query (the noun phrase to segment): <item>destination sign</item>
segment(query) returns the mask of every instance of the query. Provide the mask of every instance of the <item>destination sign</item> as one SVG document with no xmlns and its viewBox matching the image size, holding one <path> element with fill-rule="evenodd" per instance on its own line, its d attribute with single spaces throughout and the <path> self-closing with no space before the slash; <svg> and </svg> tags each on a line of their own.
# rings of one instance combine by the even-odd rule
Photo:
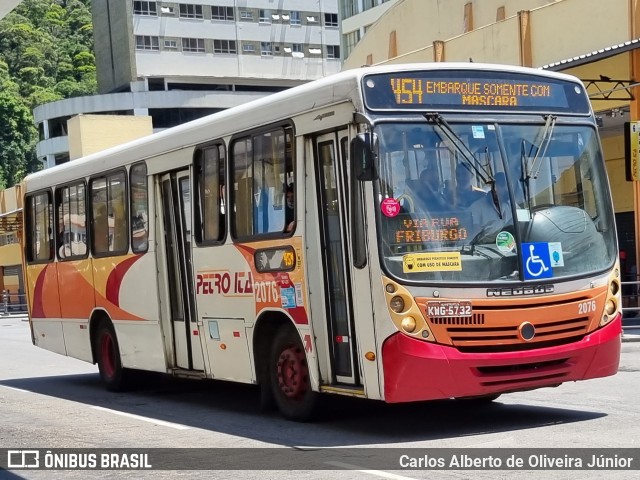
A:
<svg viewBox="0 0 640 480">
<path fill-rule="evenodd" d="M 586 114 L 590 112 L 589 102 L 582 87 L 575 83 L 537 76 L 500 72 L 420 71 L 368 75 L 364 77 L 363 90 L 367 107 L 372 110 L 422 109 L 439 111 L 444 110 L 512 110 L 558 112 L 572 112 Z"/>
<path fill-rule="evenodd" d="M 417 217 L 406 214 L 402 214 L 387 220 L 389 227 L 389 231 L 393 238 L 389 238 L 389 243 L 399 245 L 408 245 L 450 242 L 458 242 L 467 240 L 468 236 L 468 232 L 466 226 L 470 224 L 471 220 L 469 213 L 462 213 L 456 214 L 427 217 Z"/>
</svg>

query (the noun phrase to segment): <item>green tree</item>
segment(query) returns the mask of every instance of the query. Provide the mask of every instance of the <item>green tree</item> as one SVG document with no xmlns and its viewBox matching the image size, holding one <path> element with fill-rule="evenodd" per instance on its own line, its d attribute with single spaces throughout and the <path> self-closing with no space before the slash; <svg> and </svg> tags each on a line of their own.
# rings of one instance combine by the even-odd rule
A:
<svg viewBox="0 0 640 480">
<path fill-rule="evenodd" d="M 0 129 L 0 188 L 6 188 L 14 185 L 22 179 L 29 169 L 35 167 L 32 163 L 34 157 L 33 153 L 36 139 L 36 133 L 31 112 L 24 104 L 18 101 L 15 95 L 3 90 L 0 94 L 0 117 L 5 128 Z"/>
<path fill-rule="evenodd" d="M 13 11 L 0 21 L 0 126 L 0 185 L 10 186 L 21 180 L 23 176 L 38 167 L 35 151 L 37 131 L 33 121 L 32 110 L 39 105 L 65 98 L 96 94 L 96 81 L 95 60 L 93 53 L 93 33 L 90 6 L 91 0 L 23 0 Z"/>
</svg>

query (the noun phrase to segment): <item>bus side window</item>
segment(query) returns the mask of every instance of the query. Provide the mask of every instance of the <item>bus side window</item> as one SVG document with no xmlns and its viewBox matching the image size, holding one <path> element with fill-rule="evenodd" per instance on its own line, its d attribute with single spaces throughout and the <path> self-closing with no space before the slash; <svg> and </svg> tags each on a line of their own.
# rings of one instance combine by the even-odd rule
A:
<svg viewBox="0 0 640 480">
<path fill-rule="evenodd" d="M 212 243 L 222 241 L 226 234 L 225 176 L 225 151 L 223 143 L 203 148 L 196 152 L 196 194 L 195 199 L 198 204 L 195 209 L 196 225 L 194 231 L 197 243 Z"/>
<path fill-rule="evenodd" d="M 47 261 L 53 259 L 52 216 L 52 204 L 51 195 L 48 191 L 28 197 L 26 202 L 27 208 L 27 228 L 26 233 L 27 247 L 26 252 L 27 260 L 31 262 L 36 261 Z"/>
<path fill-rule="evenodd" d="M 58 219 L 58 228 L 57 241 L 58 255 L 60 259 L 85 257 L 87 253 L 87 246 L 86 242 L 87 236 L 86 220 L 85 187 L 83 183 L 79 183 L 72 185 L 61 187 L 56 190 L 56 207 Z"/>
<path fill-rule="evenodd" d="M 148 197 L 147 168 L 145 163 L 139 163 L 131 167 L 130 172 L 130 185 L 131 239 L 132 249 L 133 253 L 143 253 L 147 251 L 148 247 L 148 236 L 149 232 L 148 217 Z"/>
<path fill-rule="evenodd" d="M 91 198 L 91 210 L 92 214 L 91 223 L 91 250 L 94 255 L 100 255 L 112 253 L 125 253 L 128 249 L 128 220 L 126 214 L 126 194 L 125 171 L 119 171 L 102 177 L 92 179 L 90 184 Z"/>
<path fill-rule="evenodd" d="M 119 172 L 116 174 L 108 177 L 109 185 L 110 208 L 109 217 L 109 228 L 112 232 L 110 251 L 117 252 L 126 252 L 128 249 L 128 221 L 126 213 L 127 208 L 126 203 L 126 193 L 125 172 Z"/>
<path fill-rule="evenodd" d="M 107 209 L 106 186 L 106 180 L 103 178 L 94 180 L 91 183 L 92 207 L 92 216 L 91 235 L 92 251 L 93 255 L 107 253 L 109 250 L 109 226 Z"/>
<path fill-rule="evenodd" d="M 235 237 L 244 237 L 268 234 L 288 234 L 286 219 L 286 187 L 293 184 L 293 137 L 291 127 L 281 127 L 269 131 L 235 141 L 232 146 L 231 155 L 234 184 L 233 196 L 232 223 Z M 292 230 L 295 225 L 290 222 Z"/>
</svg>

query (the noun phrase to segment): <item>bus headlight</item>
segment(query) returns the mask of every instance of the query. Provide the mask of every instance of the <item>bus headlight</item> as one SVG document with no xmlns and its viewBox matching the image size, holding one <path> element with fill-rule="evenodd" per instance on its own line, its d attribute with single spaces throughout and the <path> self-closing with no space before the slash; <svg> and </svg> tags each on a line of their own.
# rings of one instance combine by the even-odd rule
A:
<svg viewBox="0 0 640 480">
<path fill-rule="evenodd" d="M 402 319 L 401 324 L 402 327 L 405 332 L 410 333 L 414 332 L 416 328 L 416 319 L 411 316 L 407 316 Z"/>
<path fill-rule="evenodd" d="M 612 299 L 608 299 L 605 304 L 605 313 L 610 316 L 614 314 L 617 310 L 617 306 L 614 300 Z"/>
<path fill-rule="evenodd" d="M 611 282 L 610 287 L 610 291 L 612 295 L 617 295 L 620 290 L 620 285 L 617 280 L 616 282 L 615 280 Z"/>
<path fill-rule="evenodd" d="M 399 313 L 403 312 L 405 309 L 405 303 L 401 296 L 395 296 L 390 300 L 389 305 L 390 307 L 394 312 Z"/>
</svg>

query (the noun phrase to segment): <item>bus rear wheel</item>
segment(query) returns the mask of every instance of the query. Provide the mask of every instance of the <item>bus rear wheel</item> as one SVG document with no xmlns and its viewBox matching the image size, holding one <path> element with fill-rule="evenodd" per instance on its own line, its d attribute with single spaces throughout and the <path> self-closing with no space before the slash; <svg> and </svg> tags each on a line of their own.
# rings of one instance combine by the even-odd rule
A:
<svg viewBox="0 0 640 480">
<path fill-rule="evenodd" d="M 115 331 L 111 323 L 107 321 L 103 321 L 99 326 L 96 335 L 96 351 L 97 361 L 101 378 L 108 391 L 121 391 L 125 389 L 127 385 L 129 374 L 128 370 L 122 367 L 121 359 L 119 351 L 119 347 Z"/>
<path fill-rule="evenodd" d="M 285 418 L 296 421 L 306 421 L 311 420 L 315 411 L 318 398 L 318 394 L 312 390 L 306 355 L 299 336 L 291 327 L 280 328 L 275 336 L 270 361 L 270 375 L 271 387 L 276 405 Z"/>
</svg>

